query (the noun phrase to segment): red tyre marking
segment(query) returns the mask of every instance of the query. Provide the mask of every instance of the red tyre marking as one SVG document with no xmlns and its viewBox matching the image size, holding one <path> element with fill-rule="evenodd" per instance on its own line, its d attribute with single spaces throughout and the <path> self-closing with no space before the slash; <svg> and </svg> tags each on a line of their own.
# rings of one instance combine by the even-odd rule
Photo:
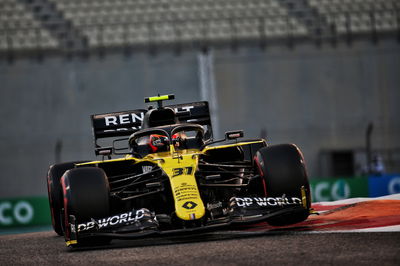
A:
<svg viewBox="0 0 400 266">
<path fill-rule="evenodd" d="M 52 191 L 51 188 L 51 183 L 50 178 L 48 175 L 47 181 L 48 189 L 48 193 L 50 205 L 51 217 L 53 228 L 55 228 L 55 224 L 54 213 L 53 203 L 51 191 Z"/>
<path fill-rule="evenodd" d="M 266 183 L 264 179 L 265 178 L 262 178 L 262 182 L 264 191 L 264 195 L 267 197 Z"/>
<path fill-rule="evenodd" d="M 260 174 L 263 187 L 264 195 L 267 196 L 267 192 L 265 179 L 264 178 L 264 174 L 262 170 L 261 165 L 260 165 L 257 157 L 255 155 L 254 160 L 257 166 L 258 170 Z"/>
<path fill-rule="evenodd" d="M 64 210 L 64 214 L 65 218 L 64 221 L 65 227 L 64 225 L 65 233 L 65 237 L 68 241 L 70 238 L 70 233 L 68 224 L 68 210 L 67 208 L 68 204 L 67 193 L 66 188 L 64 175 L 61 179 L 61 181 L 63 192 L 63 198 Z"/>
</svg>

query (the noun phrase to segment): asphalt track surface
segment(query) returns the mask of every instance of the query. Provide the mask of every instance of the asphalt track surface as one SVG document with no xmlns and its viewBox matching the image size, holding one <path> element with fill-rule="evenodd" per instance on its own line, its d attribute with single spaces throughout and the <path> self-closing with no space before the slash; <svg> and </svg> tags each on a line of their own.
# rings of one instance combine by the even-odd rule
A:
<svg viewBox="0 0 400 266">
<path fill-rule="evenodd" d="M 350 233 L 338 232 L 247 232 L 225 231 L 181 237 L 153 238 L 125 241 L 113 241 L 110 246 L 79 250 L 71 250 L 65 246 L 63 238 L 56 236 L 52 231 L 0 236 L 0 265 L 135 265 L 279 265 L 400 265 L 400 232 L 354 232 Z"/>
<path fill-rule="evenodd" d="M 365 199 L 360 198 L 326 203 L 317 203 L 312 206 L 320 214 L 310 216 L 306 221 L 294 225 L 276 228 L 265 223 L 249 226 L 243 226 L 220 231 L 165 237 L 151 237 L 127 241 L 115 240 L 108 246 L 72 250 L 66 247 L 63 238 L 57 236 L 51 231 L 0 236 L 0 265 L 113 265 L 303 265 L 400 265 L 400 193 L 389 198 Z"/>
</svg>

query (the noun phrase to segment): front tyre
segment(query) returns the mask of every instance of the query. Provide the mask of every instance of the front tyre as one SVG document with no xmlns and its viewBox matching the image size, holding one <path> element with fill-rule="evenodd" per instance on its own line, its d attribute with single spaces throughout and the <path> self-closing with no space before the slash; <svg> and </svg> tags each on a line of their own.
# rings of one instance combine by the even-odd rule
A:
<svg viewBox="0 0 400 266">
<path fill-rule="evenodd" d="M 292 144 L 280 144 L 261 148 L 256 154 L 256 158 L 255 159 L 259 173 L 262 179 L 263 190 L 267 197 L 280 197 L 284 196 L 288 198 L 294 197 L 302 199 L 302 188 L 304 189 L 307 203 L 306 208 L 295 212 L 291 212 L 278 216 L 271 217 L 267 221 L 270 225 L 277 226 L 289 225 L 303 221 L 309 216 L 309 210 L 311 206 L 311 199 L 309 182 L 302 153 L 296 145 Z"/>
<path fill-rule="evenodd" d="M 109 184 L 105 173 L 102 169 L 94 167 L 84 167 L 80 168 L 72 169 L 65 173 L 61 180 L 63 192 L 64 204 L 64 219 L 65 228 L 64 235 L 66 240 L 70 240 L 71 235 L 68 217 L 71 215 L 75 216 L 76 224 L 90 221 L 92 219 L 98 219 L 106 217 L 110 215 L 109 198 Z M 78 240 L 78 244 L 87 245 L 94 245 L 107 243 L 109 241 L 98 238 L 93 238 L 91 239 L 86 239 Z"/>
<path fill-rule="evenodd" d="M 49 203 L 51 213 L 52 225 L 54 230 L 58 235 L 63 236 L 63 227 L 61 218 L 62 214 L 61 212 L 63 207 L 63 198 L 61 186 L 61 178 L 64 173 L 68 170 L 73 169 L 78 162 L 69 162 L 65 163 L 55 164 L 49 167 L 47 178 L 47 183 Z"/>
</svg>

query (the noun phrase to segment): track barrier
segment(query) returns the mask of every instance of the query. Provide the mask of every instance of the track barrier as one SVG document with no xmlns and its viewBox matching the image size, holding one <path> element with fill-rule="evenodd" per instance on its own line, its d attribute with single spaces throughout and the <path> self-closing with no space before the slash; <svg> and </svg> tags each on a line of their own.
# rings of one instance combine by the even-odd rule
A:
<svg viewBox="0 0 400 266">
<path fill-rule="evenodd" d="M 313 202 L 333 201 L 350 198 L 361 197 L 378 197 L 387 195 L 400 193 L 400 174 L 392 174 L 388 175 L 363 177 L 354 177 L 332 178 L 311 179 L 310 182 Z"/>
<path fill-rule="evenodd" d="M 50 211 L 47 196 L 37 196 L 35 197 L 31 197 L 0 199 L 0 229 L 14 228 L 17 227 L 33 226 L 50 225 L 51 221 Z"/>
<path fill-rule="evenodd" d="M 327 178 L 315 179 L 311 179 L 310 182 L 313 202 L 322 202 L 333 201 L 351 198 L 366 197 L 378 197 L 387 195 L 400 193 L 400 174 L 389 174 L 391 175 L 360 177 Z M 35 226 L 46 226 L 51 225 L 51 219 L 49 205 L 47 196 L 30 197 L 10 198 L 0 199 L 0 229 L 17 228 Z"/>
</svg>

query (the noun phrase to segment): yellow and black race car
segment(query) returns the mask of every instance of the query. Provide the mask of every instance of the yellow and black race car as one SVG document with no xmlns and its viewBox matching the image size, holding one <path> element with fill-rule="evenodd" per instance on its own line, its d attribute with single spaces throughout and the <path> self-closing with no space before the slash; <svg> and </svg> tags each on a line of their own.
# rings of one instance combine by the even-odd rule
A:
<svg viewBox="0 0 400 266">
<path fill-rule="evenodd" d="M 309 216 L 311 203 L 309 183 L 303 157 L 299 149 L 293 144 L 285 144 L 269 146 L 264 139 L 238 141 L 243 137 L 243 131 L 231 131 L 225 133 L 225 138 L 220 140 L 213 139 L 208 103 L 201 102 L 173 105 L 163 107 L 163 100 L 174 99 L 173 94 L 146 98 L 144 102 L 157 102 L 159 106 L 136 110 L 94 115 L 91 116 L 95 142 L 95 152 L 102 160 L 83 162 L 74 162 L 52 165 L 48 172 L 47 181 L 53 228 L 60 235 L 64 235 L 67 245 L 73 247 L 108 243 L 113 238 L 122 239 L 144 237 L 148 235 L 164 235 L 187 231 L 192 232 L 219 228 L 241 223 L 246 224 L 265 221 L 274 226 L 287 225 L 303 221 Z"/>
</svg>

